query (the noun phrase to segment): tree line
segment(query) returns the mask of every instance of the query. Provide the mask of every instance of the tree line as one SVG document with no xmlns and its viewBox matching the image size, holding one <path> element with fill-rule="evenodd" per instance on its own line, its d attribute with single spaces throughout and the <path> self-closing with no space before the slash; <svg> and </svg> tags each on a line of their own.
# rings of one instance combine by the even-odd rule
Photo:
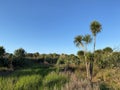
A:
<svg viewBox="0 0 120 90">
<path fill-rule="evenodd" d="M 89 52 L 84 52 L 86 53 L 86 57 L 83 50 L 79 50 L 77 53 L 77 55 L 71 54 L 70 55 L 66 54 L 55 54 L 57 53 L 49 54 L 41 54 L 37 52 L 35 53 L 28 53 L 22 48 L 20 48 L 14 51 L 14 53 L 7 53 L 2 45 L 1 47 L 0 45 L 0 67 L 7 67 L 13 69 L 11 68 L 22 67 L 33 64 L 34 63 L 43 64 L 60 65 L 58 64 L 62 65 L 66 65 L 66 67 L 69 63 L 69 65 L 73 64 L 77 66 L 81 66 L 82 64 L 86 64 L 86 61 L 90 66 L 90 63 L 93 59 L 93 53 Z M 95 50 L 94 55 L 94 60 L 95 66 L 99 67 L 99 69 L 110 68 L 116 67 L 120 67 L 120 53 L 119 51 L 115 51 L 110 47 L 105 47 L 107 48 Z M 87 69 L 89 70 L 88 66 Z M 89 74 L 88 72 L 87 74 Z"/>
<path fill-rule="evenodd" d="M 8 67 L 12 69 L 18 67 L 22 67 L 34 64 L 34 63 L 41 64 L 51 65 L 55 64 L 54 65 L 58 63 L 59 62 L 61 64 L 65 64 L 66 62 L 66 60 L 68 60 L 72 63 L 76 63 L 74 64 L 78 63 L 79 59 L 76 55 L 72 54 L 68 55 L 69 54 L 58 54 L 54 53 L 48 54 L 41 54 L 38 52 L 32 53 L 28 53 L 22 48 L 20 48 L 14 51 L 14 53 L 10 53 L 6 52 L 4 47 L 2 46 L 0 46 L 0 66 L 3 67 Z M 61 57 L 63 57 L 64 55 L 64 58 L 61 59 Z"/>
</svg>

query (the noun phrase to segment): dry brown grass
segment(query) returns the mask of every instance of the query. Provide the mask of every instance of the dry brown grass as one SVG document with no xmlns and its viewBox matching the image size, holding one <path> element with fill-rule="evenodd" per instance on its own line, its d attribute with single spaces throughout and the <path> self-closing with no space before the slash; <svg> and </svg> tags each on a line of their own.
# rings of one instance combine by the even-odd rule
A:
<svg viewBox="0 0 120 90">
<path fill-rule="evenodd" d="M 76 75 L 72 73 L 70 73 L 68 74 L 70 79 L 69 83 L 67 83 L 63 86 L 65 87 L 62 87 L 62 90 L 100 90 L 99 87 L 100 86 L 96 83 L 93 84 L 93 88 L 91 88 L 91 85 L 89 80 L 85 79 L 81 79 Z"/>
</svg>

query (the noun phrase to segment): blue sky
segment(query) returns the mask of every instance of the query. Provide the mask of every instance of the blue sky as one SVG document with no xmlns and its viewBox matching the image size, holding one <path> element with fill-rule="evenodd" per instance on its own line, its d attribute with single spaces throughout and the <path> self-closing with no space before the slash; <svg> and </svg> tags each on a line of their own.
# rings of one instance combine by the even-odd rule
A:
<svg viewBox="0 0 120 90">
<path fill-rule="evenodd" d="M 98 34 L 97 39 L 97 43 L 96 48 L 98 49 L 103 48 L 107 46 L 109 46 L 113 48 L 115 47 L 119 47 L 120 43 L 120 9 L 120 0 L 0 0 L 0 46 L 4 46 L 7 52 L 14 52 L 14 50 L 19 48 L 23 48 L 28 52 L 52 53 L 65 53 L 70 54 L 74 53 L 75 55 L 78 50 L 74 44 L 73 42 L 76 35 L 85 34 L 91 34 L 90 29 L 90 23 L 94 20 L 95 20 L 99 21 L 102 25 L 102 32 Z M 94 44 L 90 44 L 89 46 L 89 50 L 92 50 Z"/>
</svg>

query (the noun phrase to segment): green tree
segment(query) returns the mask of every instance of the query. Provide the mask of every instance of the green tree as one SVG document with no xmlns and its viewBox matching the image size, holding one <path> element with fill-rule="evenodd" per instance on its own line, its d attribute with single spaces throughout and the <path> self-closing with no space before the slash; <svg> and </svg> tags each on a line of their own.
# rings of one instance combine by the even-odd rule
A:
<svg viewBox="0 0 120 90">
<path fill-rule="evenodd" d="M 5 54 L 5 50 L 3 46 L 0 46 L 0 66 L 5 66 L 6 62 L 6 60 L 7 59 L 3 58 Z"/>
<path fill-rule="evenodd" d="M 96 37 L 99 32 L 101 32 L 102 27 L 100 23 L 97 21 L 93 21 L 90 25 L 90 27 L 92 34 L 94 38 L 94 47 L 93 48 L 95 49 L 93 49 L 95 53 L 96 41 Z M 91 67 L 91 72 L 90 77 L 92 81 L 93 68 L 93 63 L 89 63 L 91 64 L 90 67 L 91 65 L 90 69 Z"/>
<path fill-rule="evenodd" d="M 15 70 L 13 68 L 12 60 L 13 62 L 13 56 L 14 58 L 13 54 L 9 54 L 8 56 L 9 62 L 9 67 L 11 71 Z"/>
<path fill-rule="evenodd" d="M 5 52 L 5 50 L 3 46 L 0 46 L 0 57 L 2 58 L 4 56 Z"/>
<path fill-rule="evenodd" d="M 81 50 L 77 52 L 78 57 L 80 58 L 84 56 L 84 51 Z"/>
<path fill-rule="evenodd" d="M 14 58 L 13 63 L 14 67 L 24 67 L 26 64 L 26 66 L 30 64 L 30 62 L 25 58 L 26 54 L 25 50 L 22 48 L 20 48 L 14 51 Z"/>
<path fill-rule="evenodd" d="M 83 37 L 83 38 L 85 49 L 85 53 L 84 51 L 85 57 L 86 68 L 87 74 L 88 79 L 89 77 L 89 72 L 90 62 L 88 58 L 87 60 L 87 48 L 88 44 L 92 42 L 92 39 L 90 35 L 88 34 Z"/>
<path fill-rule="evenodd" d="M 102 27 L 100 23 L 97 21 L 93 21 L 90 26 L 91 31 L 94 38 L 94 50 L 95 52 L 96 42 L 96 37 L 99 32 L 101 32 Z"/>
<path fill-rule="evenodd" d="M 88 62 L 86 57 L 87 47 L 90 42 L 91 44 L 92 39 L 90 35 L 88 34 L 87 34 L 84 36 L 80 35 L 76 37 L 75 36 L 74 42 L 76 46 L 80 48 L 81 46 L 83 48 L 84 52 L 84 58 L 86 65 L 87 78 L 89 78 L 89 62 Z"/>
<path fill-rule="evenodd" d="M 14 53 L 15 57 L 20 58 L 24 58 L 25 57 L 25 53 L 26 53 L 24 49 L 22 48 L 20 48 L 14 51 Z"/>
<path fill-rule="evenodd" d="M 110 47 L 107 47 L 102 50 L 107 53 L 112 53 L 113 51 L 114 50 Z"/>
<path fill-rule="evenodd" d="M 77 52 L 77 55 L 80 60 L 80 62 L 83 62 L 84 60 L 84 51 L 81 50 Z"/>
<path fill-rule="evenodd" d="M 79 35 L 75 37 L 74 42 L 76 46 L 76 47 L 80 48 L 80 47 L 84 48 L 83 41 L 82 43 L 83 39 L 83 36 L 81 35 Z"/>
</svg>

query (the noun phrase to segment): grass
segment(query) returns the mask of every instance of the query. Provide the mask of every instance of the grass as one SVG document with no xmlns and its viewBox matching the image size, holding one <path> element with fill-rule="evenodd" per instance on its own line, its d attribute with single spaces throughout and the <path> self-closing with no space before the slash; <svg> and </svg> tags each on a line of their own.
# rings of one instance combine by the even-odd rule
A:
<svg viewBox="0 0 120 90">
<path fill-rule="evenodd" d="M 13 71 L 15 72 L 9 73 L 3 72 L 1 73 L 6 73 L 0 76 L 0 90 L 49 90 L 51 87 L 51 89 L 55 87 L 57 84 L 57 87 L 60 87 L 67 82 L 67 77 L 65 75 L 56 73 L 55 70 L 56 72 L 56 68 L 54 67 L 46 67 L 39 65 L 34 65 L 34 66 L 27 68 L 23 68 Z"/>
<path fill-rule="evenodd" d="M 28 74 L 27 76 L 17 77 L 1 77 L 0 80 L 0 90 L 37 90 L 38 89 L 38 85 L 40 85 L 42 81 L 41 76 L 39 75 L 31 75 L 29 76 Z"/>
<path fill-rule="evenodd" d="M 8 69 L 3 67 L 0 70 L 1 70 L 0 75 L 0 90 L 91 90 L 88 88 L 91 88 L 89 80 L 85 79 L 86 75 L 84 70 L 80 68 L 76 69 L 77 70 L 73 73 L 69 72 L 59 72 L 61 73 L 56 72 L 56 67 L 54 66 L 47 66 L 35 64 L 36 65 L 32 65 L 34 66 L 24 68 L 20 68 L 12 72 L 6 70 Z M 112 69 L 106 69 L 102 70 L 102 69 L 94 75 L 93 82 L 94 82 L 93 86 L 93 90 L 120 90 L 120 70 L 119 68 L 116 68 Z"/>
<path fill-rule="evenodd" d="M 46 87 L 47 87 L 52 90 L 54 89 L 54 86 L 56 86 L 56 89 L 61 88 L 61 86 L 62 86 L 68 81 L 68 77 L 64 74 L 60 73 L 59 74 L 55 72 L 52 72 L 46 76 L 43 82 L 45 88 Z"/>
<path fill-rule="evenodd" d="M 95 79 L 101 81 L 100 88 L 108 88 L 106 89 L 100 89 L 103 90 L 120 90 L 120 68 L 115 68 L 111 69 L 108 69 L 100 70 L 96 75 L 94 78 Z M 104 73 L 103 74 L 103 72 L 104 72 Z"/>
<path fill-rule="evenodd" d="M 16 83 L 14 88 L 16 89 L 14 90 L 37 90 L 42 83 L 42 77 L 39 75 L 29 75 L 25 76 L 18 78 L 18 81 Z"/>
</svg>

